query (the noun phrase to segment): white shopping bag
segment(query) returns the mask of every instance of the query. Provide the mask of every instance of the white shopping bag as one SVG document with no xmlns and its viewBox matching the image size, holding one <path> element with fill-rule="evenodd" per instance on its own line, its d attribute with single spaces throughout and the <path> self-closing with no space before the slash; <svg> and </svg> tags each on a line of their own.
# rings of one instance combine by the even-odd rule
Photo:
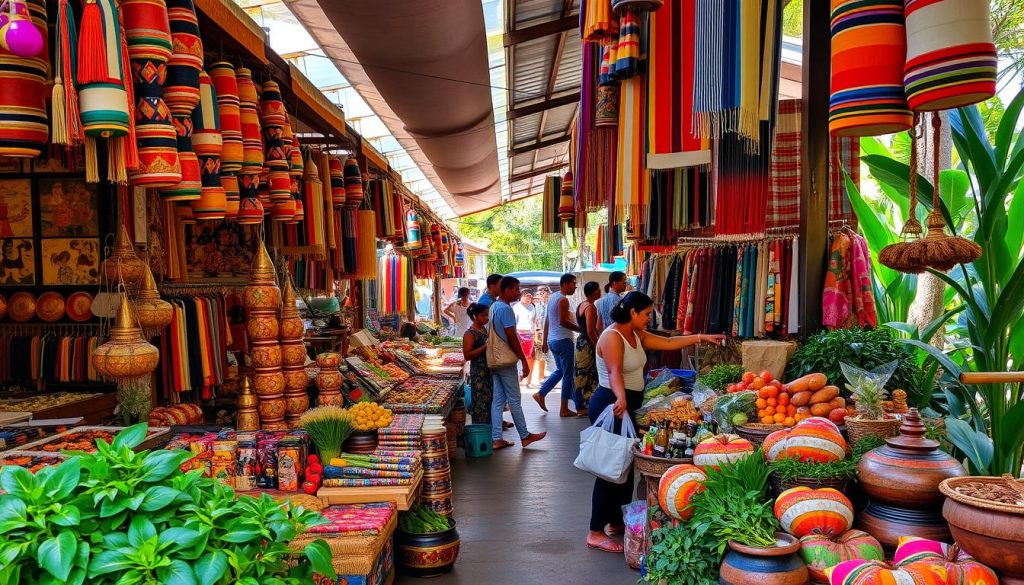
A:
<svg viewBox="0 0 1024 585">
<path fill-rule="evenodd" d="M 580 432 L 580 452 L 574 463 L 575 467 L 595 475 L 600 478 L 620 485 L 625 482 L 632 465 L 633 455 L 632 448 L 636 440 L 635 430 L 628 414 L 624 414 L 622 421 L 621 434 L 613 433 L 615 418 L 613 405 L 609 405 L 596 420 L 594 425 Z"/>
</svg>

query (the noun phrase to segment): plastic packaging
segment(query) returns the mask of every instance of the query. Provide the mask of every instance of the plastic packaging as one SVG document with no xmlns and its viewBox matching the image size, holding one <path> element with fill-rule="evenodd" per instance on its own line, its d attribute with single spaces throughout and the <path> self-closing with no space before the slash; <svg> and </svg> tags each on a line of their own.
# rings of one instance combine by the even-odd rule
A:
<svg viewBox="0 0 1024 585">
<path fill-rule="evenodd" d="M 694 388 L 692 394 L 692 398 L 694 403 L 698 408 L 708 400 L 713 398 L 717 398 L 718 393 L 698 380 L 694 385 Z"/>
<path fill-rule="evenodd" d="M 757 391 L 751 390 L 721 395 L 716 401 L 712 415 L 722 432 L 727 433 L 733 430 L 733 417 L 740 412 L 752 419 L 756 412 Z"/>
<path fill-rule="evenodd" d="M 634 569 L 639 569 L 643 563 L 645 539 L 645 530 L 647 514 L 647 503 L 641 500 L 622 506 L 624 525 L 624 536 L 623 541 L 625 558 L 628 565 Z"/>
</svg>

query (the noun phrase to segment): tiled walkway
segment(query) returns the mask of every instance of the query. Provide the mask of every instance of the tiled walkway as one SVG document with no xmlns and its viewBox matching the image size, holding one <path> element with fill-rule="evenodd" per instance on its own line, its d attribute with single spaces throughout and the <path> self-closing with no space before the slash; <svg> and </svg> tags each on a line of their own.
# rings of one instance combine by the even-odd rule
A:
<svg viewBox="0 0 1024 585">
<path fill-rule="evenodd" d="M 481 585 L 485 584 L 548 585 L 556 583 L 618 585 L 633 585 L 640 575 L 626 565 L 623 555 L 589 550 L 585 543 L 590 512 L 593 477 L 571 466 L 578 451 L 579 431 L 587 426 L 586 419 L 560 419 L 557 414 L 558 396 L 554 393 L 548 397 L 549 412 L 543 414 L 527 393 L 523 395 L 523 403 L 530 432 L 548 431 L 548 438 L 525 449 L 515 446 L 496 452 L 490 458 L 466 459 L 461 448 L 453 467 L 455 516 L 462 542 L 459 559 L 452 574 L 429 580 L 430 585 Z M 400 576 L 397 582 L 403 585 L 429 581 Z M 504 434 L 509 441 L 519 439 L 513 429 Z"/>
</svg>

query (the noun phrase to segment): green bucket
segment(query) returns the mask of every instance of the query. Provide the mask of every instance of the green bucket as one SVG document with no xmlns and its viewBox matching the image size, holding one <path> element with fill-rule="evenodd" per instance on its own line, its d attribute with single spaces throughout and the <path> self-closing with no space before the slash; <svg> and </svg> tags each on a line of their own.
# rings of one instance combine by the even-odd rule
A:
<svg viewBox="0 0 1024 585">
<path fill-rule="evenodd" d="M 493 454 L 491 436 L 493 427 L 489 424 L 473 424 L 465 426 L 464 436 L 466 457 L 489 457 Z"/>
</svg>

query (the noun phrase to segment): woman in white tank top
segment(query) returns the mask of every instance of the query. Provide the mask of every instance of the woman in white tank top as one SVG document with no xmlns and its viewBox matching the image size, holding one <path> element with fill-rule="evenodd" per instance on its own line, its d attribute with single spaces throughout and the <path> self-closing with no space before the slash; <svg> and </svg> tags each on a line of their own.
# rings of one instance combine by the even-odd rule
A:
<svg viewBox="0 0 1024 585">
<path fill-rule="evenodd" d="M 673 337 L 663 337 L 649 333 L 647 329 L 654 302 L 644 293 L 633 291 L 624 296 L 611 311 L 613 323 L 600 336 L 595 350 L 599 382 L 599 387 L 590 400 L 588 412 L 592 424 L 608 406 L 612 406 L 617 420 L 627 414 L 636 426 L 635 412 L 642 404 L 646 358 L 645 350 L 678 350 L 702 342 L 720 344 L 726 336 L 705 334 Z M 594 485 L 590 531 L 587 538 L 588 547 L 609 552 L 622 553 L 622 543 L 611 537 L 622 534 L 623 524 L 621 506 L 630 503 L 634 484 L 632 471 L 624 484 L 616 484 L 597 478 Z M 615 432 L 620 432 L 621 420 L 616 421 Z"/>
</svg>

